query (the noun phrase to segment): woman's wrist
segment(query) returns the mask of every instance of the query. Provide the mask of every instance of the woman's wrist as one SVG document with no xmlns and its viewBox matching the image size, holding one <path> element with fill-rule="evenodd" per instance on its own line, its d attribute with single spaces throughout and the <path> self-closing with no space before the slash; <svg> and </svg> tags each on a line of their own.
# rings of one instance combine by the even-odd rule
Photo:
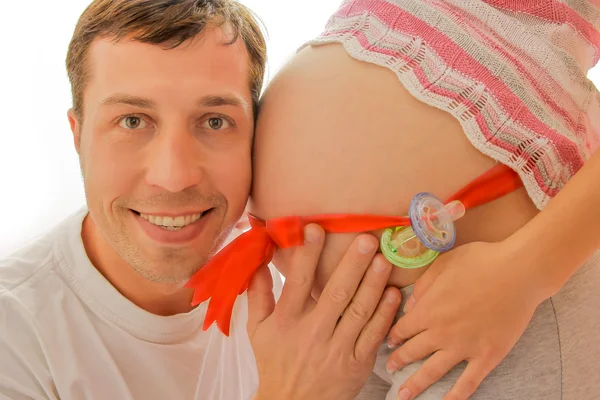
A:
<svg viewBox="0 0 600 400">
<path fill-rule="evenodd" d="M 524 261 L 528 267 L 527 274 L 535 285 L 538 293 L 547 298 L 553 295 L 561 289 L 571 276 L 600 246 L 600 186 L 598 177 L 600 177 L 600 152 L 596 152 L 589 161 L 548 205 L 545 209 L 519 230 L 506 240 L 507 248 Z"/>
<path fill-rule="evenodd" d="M 571 259 L 571 265 L 567 265 L 563 262 L 564 256 L 562 246 L 550 246 L 542 231 L 544 227 L 530 226 L 522 228 L 503 242 L 504 250 L 510 255 L 509 259 L 514 260 L 507 268 L 517 267 L 523 269 L 518 274 L 518 278 L 526 281 L 532 296 L 538 304 L 556 294 L 564 285 L 570 276 L 568 272 L 576 270 L 578 266 L 576 260 Z M 537 222 L 532 219 L 532 224 Z"/>
</svg>

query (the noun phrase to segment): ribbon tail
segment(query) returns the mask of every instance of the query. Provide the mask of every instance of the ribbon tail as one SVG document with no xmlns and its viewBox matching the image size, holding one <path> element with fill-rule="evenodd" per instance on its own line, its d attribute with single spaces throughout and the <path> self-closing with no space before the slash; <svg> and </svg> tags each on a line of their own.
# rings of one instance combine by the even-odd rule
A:
<svg viewBox="0 0 600 400">
<path fill-rule="evenodd" d="M 196 306 L 212 297 L 213 293 L 222 273 L 226 266 L 234 256 L 236 252 L 237 246 L 243 246 L 247 236 L 251 236 L 251 230 L 244 233 L 230 243 L 230 245 L 225 247 L 212 258 L 192 276 L 188 282 L 183 286 L 194 290 L 192 306 Z"/>
<path fill-rule="evenodd" d="M 216 322 L 219 329 L 225 336 L 229 336 L 230 330 L 231 317 L 233 310 L 233 308 L 237 295 L 235 288 L 234 290 L 230 290 L 229 293 L 225 293 L 221 292 L 211 298 L 208 308 L 203 327 L 204 331 L 208 330 L 213 323 Z"/>
<path fill-rule="evenodd" d="M 221 265 L 221 272 L 218 281 L 212 286 L 210 300 L 203 327 L 204 332 L 215 322 L 222 333 L 229 337 L 231 317 L 237 296 L 245 291 L 252 276 L 258 267 L 265 262 L 266 255 L 273 253 L 268 250 L 274 246 L 264 229 L 253 229 L 247 233 L 251 233 L 239 241 L 237 251 L 231 253 L 227 262 Z"/>
<path fill-rule="evenodd" d="M 244 285 L 239 293 L 239 295 L 243 294 L 248 288 L 251 280 L 253 277 L 255 272 L 259 269 L 264 267 L 268 267 L 273 257 L 276 248 L 274 244 L 272 243 L 271 243 L 266 250 L 266 252 L 262 262 L 260 265 L 248 279 Z"/>
<path fill-rule="evenodd" d="M 232 312 L 238 295 L 243 293 L 248 286 L 251 279 L 255 272 L 261 265 L 265 265 L 270 262 L 269 253 L 272 257 L 272 251 L 267 250 L 267 255 L 263 254 L 260 260 L 245 260 L 246 262 L 231 263 L 228 268 L 224 272 L 216 287 L 215 292 L 210 301 L 203 329 L 206 330 L 211 326 L 214 321 L 219 329 L 224 335 L 229 336 Z"/>
<path fill-rule="evenodd" d="M 227 336 L 229 336 L 231 317 L 234 305 L 239 293 L 241 292 L 241 288 L 247 284 L 247 280 L 246 275 L 250 272 L 241 270 L 241 268 L 236 268 L 236 264 L 231 264 L 229 269 L 228 267 L 223 276 L 216 285 L 214 291 L 209 303 L 203 326 L 204 331 L 208 330 L 215 321 L 220 331 Z M 225 278 L 230 275 L 232 275 L 230 279 Z"/>
<path fill-rule="evenodd" d="M 213 294 L 213 290 L 219 279 L 221 275 L 212 275 L 206 280 L 197 284 L 194 288 L 192 303 L 194 307 L 208 300 Z"/>
<path fill-rule="evenodd" d="M 518 174 L 507 166 L 503 164 L 499 164 L 471 182 L 461 190 L 449 198 L 446 203 L 456 200 L 461 201 L 467 210 L 495 200 L 508 194 L 523 186 L 523 184 Z"/>
</svg>

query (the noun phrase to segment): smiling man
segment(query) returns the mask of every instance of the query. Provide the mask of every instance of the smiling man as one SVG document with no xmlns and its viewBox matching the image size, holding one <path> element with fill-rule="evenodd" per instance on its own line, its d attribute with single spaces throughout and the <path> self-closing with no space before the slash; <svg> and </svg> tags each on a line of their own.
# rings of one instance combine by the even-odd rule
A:
<svg viewBox="0 0 600 400">
<path fill-rule="evenodd" d="M 248 398 L 255 392 L 258 379 L 251 347 L 246 332 L 247 305 L 244 298 L 238 303 L 230 339 L 213 328 L 206 332 L 201 329 L 206 306 L 191 307 L 191 291 L 182 286 L 226 240 L 244 209 L 251 181 L 250 157 L 256 106 L 262 83 L 266 52 L 262 35 L 249 10 L 232 1 L 129 1 L 97 0 L 90 5 L 80 19 L 70 44 L 66 64 L 72 86 L 73 108 L 67 112 L 82 170 L 87 206 L 47 234 L 0 263 L 0 398 L 127 399 L 229 399 Z"/>
<path fill-rule="evenodd" d="M 262 32 L 248 9 L 233 0 L 95 0 L 80 17 L 68 50 L 67 63 L 74 104 L 68 116 L 83 176 L 87 206 L 0 263 L 0 399 L 167 399 L 246 400 L 257 394 L 261 400 L 285 398 L 299 390 L 319 390 L 305 399 L 353 398 L 368 378 L 379 346 L 398 306 L 399 294 L 378 307 L 391 269 L 384 261 L 372 262 L 376 247 L 375 238 L 363 237 L 340 265 L 341 274 L 330 291 L 336 298 L 320 300 L 317 307 L 298 281 L 311 285 L 324 235 L 299 249 L 295 269 L 303 278 L 288 282 L 276 309 L 273 303 L 282 288 L 277 274 L 262 273 L 262 284 L 254 284 L 236 302 L 228 338 L 214 326 L 202 330 L 208 302 L 192 307 L 192 290 L 184 286 L 229 237 L 246 206 L 251 180 L 251 153 L 255 117 L 265 69 L 266 51 Z M 342 324 L 347 333 L 323 335 L 322 326 L 335 326 L 346 308 L 361 310 L 361 316 Z M 281 321 L 304 321 L 292 331 L 305 342 L 302 348 L 293 337 L 280 334 Z M 252 327 L 252 346 L 247 326 Z M 292 318 L 285 311 L 296 310 Z"/>
<path fill-rule="evenodd" d="M 224 47 L 223 42 L 231 40 L 222 29 L 212 28 L 195 40 L 172 49 L 133 41 L 114 42 L 110 37 L 91 42 L 87 62 L 93 66 L 93 78 L 86 83 L 84 95 L 75 93 L 75 107 L 68 113 L 81 163 L 90 215 L 83 222 L 83 236 L 92 263 L 110 280 L 113 276 L 118 290 L 139 306 L 159 315 L 185 311 L 178 308 L 178 295 L 189 296 L 178 287 L 157 291 L 154 286 L 180 282 L 195 272 L 224 240 L 243 211 L 250 183 L 250 153 L 253 130 L 253 92 L 248 83 L 248 57 L 241 40 Z M 71 78 L 76 84 L 86 76 L 85 64 L 74 57 L 67 60 Z M 82 44 L 74 41 L 71 47 L 73 56 Z M 260 91 L 260 82 L 254 82 L 254 92 Z"/>
</svg>

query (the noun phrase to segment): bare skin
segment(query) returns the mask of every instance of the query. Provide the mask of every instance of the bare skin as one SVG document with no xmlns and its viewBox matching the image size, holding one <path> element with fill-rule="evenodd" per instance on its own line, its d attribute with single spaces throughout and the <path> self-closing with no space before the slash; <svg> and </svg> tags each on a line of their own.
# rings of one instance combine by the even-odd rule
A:
<svg viewBox="0 0 600 400">
<path fill-rule="evenodd" d="M 424 190 L 444 199 L 493 166 L 496 162 L 479 152 L 469 143 L 456 119 L 447 113 L 420 102 L 407 92 L 393 73 L 383 68 L 351 59 L 339 44 L 304 48 L 274 79 L 265 93 L 258 122 L 254 150 L 254 176 L 250 210 L 263 219 L 291 215 L 306 215 L 322 213 L 372 213 L 388 215 L 406 215 L 412 196 Z M 457 222 L 457 246 L 474 241 L 500 241 L 511 235 L 538 213 L 525 191 L 521 189 L 497 201 L 468 212 L 466 216 Z M 355 234 L 341 235 L 329 234 L 317 274 L 316 291 L 321 291 Z M 427 269 L 406 270 L 394 268 L 390 280 L 391 285 L 401 287 L 413 284 Z M 275 256 L 275 264 L 285 276 L 290 251 L 281 249 Z"/>
</svg>

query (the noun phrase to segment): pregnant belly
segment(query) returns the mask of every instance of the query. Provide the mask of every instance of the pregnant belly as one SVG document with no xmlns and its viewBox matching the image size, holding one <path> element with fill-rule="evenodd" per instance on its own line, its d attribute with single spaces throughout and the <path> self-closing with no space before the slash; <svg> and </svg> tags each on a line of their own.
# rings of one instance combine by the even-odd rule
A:
<svg viewBox="0 0 600 400">
<path fill-rule="evenodd" d="M 254 154 L 254 180 L 251 201 L 251 211 L 265 219 L 289 215 L 306 215 L 322 213 L 370 213 L 390 215 L 405 215 L 411 200 L 415 194 L 423 191 L 430 192 L 443 199 L 495 165 L 495 161 L 476 150 L 466 137 L 459 122 L 447 112 L 429 106 L 416 99 L 400 84 L 396 75 L 387 69 L 352 59 L 339 44 L 304 48 L 275 77 L 265 93 L 257 124 Z M 503 198 L 467 212 L 466 216 L 457 222 L 457 246 L 474 241 L 499 241 L 507 237 L 537 214 L 537 210 L 523 188 Z M 318 273 L 317 289 L 322 288 L 356 234 L 333 234 L 328 236 Z M 391 284 L 402 287 L 413 283 L 426 269 L 408 270 L 396 268 L 391 276 Z M 276 254 L 275 264 L 285 275 L 291 250 L 284 250 Z"/>
</svg>

